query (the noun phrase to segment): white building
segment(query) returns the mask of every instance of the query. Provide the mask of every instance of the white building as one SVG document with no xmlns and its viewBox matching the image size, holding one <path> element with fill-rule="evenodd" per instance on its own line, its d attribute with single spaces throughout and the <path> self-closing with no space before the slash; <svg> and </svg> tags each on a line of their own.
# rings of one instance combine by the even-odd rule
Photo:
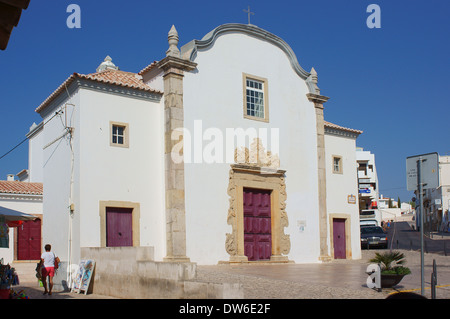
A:
<svg viewBox="0 0 450 319">
<path fill-rule="evenodd" d="M 335 245 L 338 241 L 342 240 L 339 233 L 335 232 L 333 228 L 345 227 L 345 233 L 352 237 L 347 240 L 346 245 L 351 245 L 351 249 L 347 249 L 347 254 L 353 252 L 355 255 L 351 258 L 348 254 L 346 258 L 360 259 L 360 229 L 359 218 L 358 195 L 356 149 L 356 139 L 363 131 L 341 127 L 331 123 L 325 122 L 326 165 L 327 169 L 326 181 L 327 193 L 327 206 L 330 229 L 330 239 L 332 242 L 330 249 L 339 250 L 339 245 Z M 336 250 L 331 255 L 336 257 Z"/>
<path fill-rule="evenodd" d="M 137 74 L 121 71 L 108 56 L 95 73 L 86 75 L 74 73 L 35 110 L 44 118 L 35 142 L 42 144 L 43 154 L 33 154 L 35 161 L 29 165 L 41 165 L 44 184 L 44 242 L 51 244 L 64 263 L 78 263 L 81 247 L 138 246 L 154 246 L 156 260 L 196 262 L 200 264 L 216 264 L 220 262 L 247 262 L 262 260 L 273 262 L 315 262 L 338 258 L 360 258 L 359 224 L 355 140 L 362 132 L 325 122 L 323 116 L 324 103 L 329 99 L 319 93 L 316 71 L 307 72 L 300 66 L 294 53 L 284 40 L 253 25 L 228 24 L 217 27 L 200 40 L 193 40 L 178 50 L 178 35 L 174 27 L 169 33 L 169 48 L 164 59 L 150 64 Z"/>
<path fill-rule="evenodd" d="M 368 151 L 364 151 L 363 148 L 357 147 L 356 158 L 358 165 L 358 175 L 359 197 L 359 206 L 360 210 L 369 209 L 378 207 L 379 195 L 379 189 L 377 173 L 375 162 L 375 155 Z"/>
<path fill-rule="evenodd" d="M 438 156 L 439 174 L 439 186 L 436 188 L 426 189 L 424 199 L 424 205 L 425 217 L 424 221 L 425 225 L 425 230 L 430 231 L 449 231 L 449 226 L 450 188 L 450 156 Z"/>
</svg>

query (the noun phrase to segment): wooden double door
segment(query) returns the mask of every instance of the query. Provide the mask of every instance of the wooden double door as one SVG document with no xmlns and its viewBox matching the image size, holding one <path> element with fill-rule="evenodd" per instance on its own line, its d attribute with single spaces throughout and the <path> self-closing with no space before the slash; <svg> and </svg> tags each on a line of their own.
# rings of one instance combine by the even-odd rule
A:
<svg viewBox="0 0 450 319">
<path fill-rule="evenodd" d="M 243 195 L 243 203 L 244 207 L 243 211 L 244 215 L 244 254 L 248 257 L 248 261 L 269 260 L 272 254 L 272 236 L 271 191 L 267 190 L 247 188 L 244 188 Z"/>
<path fill-rule="evenodd" d="M 41 254 L 41 219 L 36 219 L 34 220 L 24 221 L 23 224 L 17 227 L 17 260 L 40 260 Z"/>
</svg>

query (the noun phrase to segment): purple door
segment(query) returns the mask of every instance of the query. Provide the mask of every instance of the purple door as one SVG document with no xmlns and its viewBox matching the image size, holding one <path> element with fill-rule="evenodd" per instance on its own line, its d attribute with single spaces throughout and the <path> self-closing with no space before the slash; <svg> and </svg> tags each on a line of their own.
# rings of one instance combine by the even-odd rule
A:
<svg viewBox="0 0 450 319">
<path fill-rule="evenodd" d="M 272 238 L 271 231 L 271 214 L 270 191 L 267 190 L 251 189 L 244 188 L 244 197 L 243 201 L 244 205 L 244 253 L 248 258 L 249 261 L 264 260 L 269 260 L 272 252 L 271 245 Z"/>
<path fill-rule="evenodd" d="M 334 258 L 337 259 L 346 259 L 346 250 L 345 229 L 345 219 L 335 219 L 337 218 L 333 219 L 333 232 L 334 254 Z"/>
<path fill-rule="evenodd" d="M 106 235 L 107 239 L 106 244 L 107 247 L 112 247 L 133 246 L 132 235 L 132 208 L 123 208 L 107 207 L 106 212 Z"/>
<path fill-rule="evenodd" d="M 41 256 L 41 219 L 34 219 L 36 220 L 24 221 L 23 224 L 17 227 L 17 260 L 39 260 Z"/>
</svg>

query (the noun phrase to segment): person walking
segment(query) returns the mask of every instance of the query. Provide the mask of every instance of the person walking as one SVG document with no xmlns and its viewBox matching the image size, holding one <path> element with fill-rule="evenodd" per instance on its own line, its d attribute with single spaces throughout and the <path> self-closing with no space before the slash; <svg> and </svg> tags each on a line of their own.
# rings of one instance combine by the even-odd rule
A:
<svg viewBox="0 0 450 319">
<path fill-rule="evenodd" d="M 46 243 L 45 247 L 45 252 L 41 256 L 42 281 L 44 288 L 44 295 L 47 294 L 52 295 L 53 282 L 53 278 L 55 274 L 55 268 L 57 268 L 59 262 L 59 258 L 51 251 L 51 245 Z M 49 277 L 48 290 L 47 287 L 47 277 Z"/>
</svg>

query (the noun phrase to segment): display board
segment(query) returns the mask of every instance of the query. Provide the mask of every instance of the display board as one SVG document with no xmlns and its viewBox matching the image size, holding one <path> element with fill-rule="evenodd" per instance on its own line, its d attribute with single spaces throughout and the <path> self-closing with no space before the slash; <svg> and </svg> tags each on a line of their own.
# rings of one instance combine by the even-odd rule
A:
<svg viewBox="0 0 450 319">
<path fill-rule="evenodd" d="M 89 286 L 93 273 L 95 265 L 95 261 L 93 260 L 81 260 L 80 264 L 79 264 L 72 288 L 72 292 L 80 293 L 83 292 L 85 293 L 83 294 L 87 294 Z"/>
</svg>

